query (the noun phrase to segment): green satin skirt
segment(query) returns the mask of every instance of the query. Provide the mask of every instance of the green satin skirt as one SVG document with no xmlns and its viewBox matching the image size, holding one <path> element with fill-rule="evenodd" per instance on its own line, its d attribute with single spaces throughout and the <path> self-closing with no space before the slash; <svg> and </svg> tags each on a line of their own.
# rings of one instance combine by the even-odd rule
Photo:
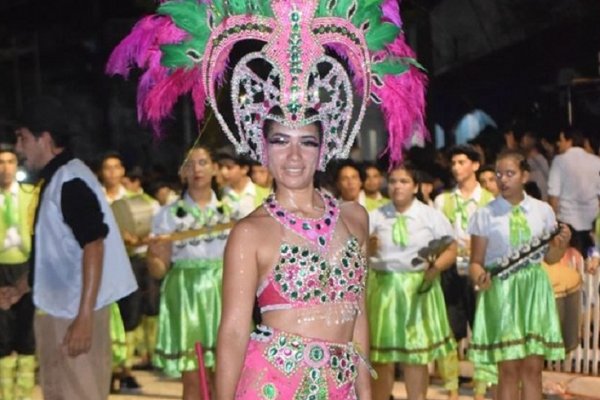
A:
<svg viewBox="0 0 600 400">
<path fill-rule="evenodd" d="M 424 272 L 385 272 L 370 269 L 367 286 L 367 305 L 370 333 L 371 348 L 370 357 L 372 362 L 381 363 L 399 362 L 413 364 L 426 364 L 455 350 L 456 344 L 448 321 L 446 308 L 440 284 L 439 277 L 435 279 L 430 290 L 422 294 L 416 293 L 423 282 Z"/>
<path fill-rule="evenodd" d="M 194 260 L 183 260 L 175 262 L 162 283 L 161 292 L 158 325 L 158 335 L 156 348 L 153 360 L 154 365 L 162 369 L 168 376 L 179 377 L 182 372 L 198 370 L 198 363 L 195 351 L 195 343 L 200 341 L 204 350 L 204 360 L 206 368 L 213 368 L 215 363 L 215 353 L 217 332 L 220 319 L 221 305 L 222 259 L 211 260 L 198 259 Z"/>
<path fill-rule="evenodd" d="M 531 355 L 538 355 L 550 360 L 557 360 L 565 357 L 564 347 L 554 294 L 546 272 L 537 264 L 525 268 L 511 275 L 505 280 L 494 278 L 489 289 L 480 293 L 478 298 L 472 339 L 468 355 L 473 362 L 496 363 L 503 361 L 521 359 Z"/>
<path fill-rule="evenodd" d="M 118 304 L 116 302 L 109 305 L 109 321 L 112 356 L 112 363 L 113 367 L 119 366 L 123 364 L 127 358 L 127 349 L 125 329 Z"/>
</svg>

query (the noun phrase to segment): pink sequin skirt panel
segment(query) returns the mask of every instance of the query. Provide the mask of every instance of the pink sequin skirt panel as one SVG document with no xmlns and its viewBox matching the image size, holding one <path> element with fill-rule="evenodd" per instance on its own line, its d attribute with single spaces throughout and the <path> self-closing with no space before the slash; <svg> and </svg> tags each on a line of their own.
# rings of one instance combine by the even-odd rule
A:
<svg viewBox="0 0 600 400">
<path fill-rule="evenodd" d="M 359 357 L 351 344 L 343 344 L 320 341 L 280 331 L 260 325 L 252 335 L 248 345 L 243 368 L 236 392 L 235 399 L 252 400 L 357 400 L 355 388 Z"/>
</svg>

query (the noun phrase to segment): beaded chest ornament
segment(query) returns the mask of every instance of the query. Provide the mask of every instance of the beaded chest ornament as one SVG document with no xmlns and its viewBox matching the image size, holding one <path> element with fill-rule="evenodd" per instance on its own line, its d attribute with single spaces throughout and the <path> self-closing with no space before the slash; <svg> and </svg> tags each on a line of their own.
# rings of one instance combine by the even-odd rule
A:
<svg viewBox="0 0 600 400">
<path fill-rule="evenodd" d="M 289 212 L 281 207 L 276 201 L 275 194 L 271 194 L 264 202 L 264 207 L 271 216 L 285 227 L 300 236 L 306 239 L 312 244 L 322 251 L 325 251 L 332 237 L 339 212 L 339 208 L 336 203 L 335 199 L 328 195 L 318 192 L 321 196 L 325 207 L 325 212 L 321 218 L 301 218 Z"/>
<path fill-rule="evenodd" d="M 133 66 L 145 70 L 138 85 L 138 116 L 140 121 L 150 123 L 157 134 L 161 134 L 161 121 L 169 115 L 178 97 L 187 93 L 191 94 L 197 119 L 203 120 L 206 101 L 211 107 L 222 128 L 239 153 L 246 153 L 263 164 L 267 163 L 263 127 L 266 119 L 272 119 L 294 129 L 320 120 L 323 134 L 318 168 L 322 170 L 331 159 L 347 157 L 361 124 L 369 99 L 379 104 L 384 114 L 388 132 L 387 150 L 392 164 L 401 162 L 403 148 L 427 135 L 424 123 L 424 90 L 426 78 L 412 51 L 405 43 L 397 0 L 228 0 L 172 0 L 161 3 L 156 14 L 142 19 L 112 53 L 106 68 L 107 73 L 127 76 Z M 217 98 L 218 89 L 223 84 L 232 48 L 238 43 L 248 41 L 263 43 L 262 48 L 244 55 L 233 67 L 231 82 L 231 103 L 224 105 L 225 109 L 233 108 L 234 123 L 230 124 L 224 116 Z M 358 112 L 354 110 L 354 89 L 360 94 Z"/>
</svg>

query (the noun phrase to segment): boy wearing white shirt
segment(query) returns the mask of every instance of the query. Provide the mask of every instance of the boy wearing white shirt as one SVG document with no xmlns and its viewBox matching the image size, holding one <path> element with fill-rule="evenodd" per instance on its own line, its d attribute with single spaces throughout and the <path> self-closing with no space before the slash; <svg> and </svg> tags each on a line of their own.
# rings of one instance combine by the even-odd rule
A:
<svg viewBox="0 0 600 400">
<path fill-rule="evenodd" d="M 465 145 L 452 148 L 449 155 L 451 160 L 451 172 L 457 184 L 455 188 L 437 196 L 434 202 L 435 208 L 441 211 L 449 220 L 454 228 L 458 248 L 457 267 L 449 269 L 442 274 L 442 285 L 451 327 L 458 342 L 467 336 L 467 325 L 472 326 L 475 312 L 475 293 L 466 275 L 467 271 L 470 246 L 470 237 L 467 231 L 469 219 L 480 207 L 484 206 L 494 198 L 492 194 L 481 187 L 477 179 L 476 174 L 480 166 L 480 155 L 472 146 Z M 449 399 L 458 399 L 458 386 L 459 374 L 458 356 L 456 352 L 439 361 L 439 367 L 445 386 L 450 392 Z M 475 373 L 476 382 L 475 389 L 475 398 L 482 400 L 487 384 L 495 382 L 495 371 L 488 372 L 486 368 L 475 366 Z"/>
</svg>

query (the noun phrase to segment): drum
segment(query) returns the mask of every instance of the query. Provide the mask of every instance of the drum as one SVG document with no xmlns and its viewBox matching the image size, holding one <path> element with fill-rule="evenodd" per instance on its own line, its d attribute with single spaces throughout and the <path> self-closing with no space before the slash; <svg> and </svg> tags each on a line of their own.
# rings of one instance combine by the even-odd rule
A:
<svg viewBox="0 0 600 400">
<path fill-rule="evenodd" d="M 117 223 L 121 232 L 125 231 L 140 238 L 144 238 L 150 234 L 152 226 L 152 221 L 154 210 L 154 206 L 144 195 L 137 195 L 135 196 L 121 199 L 112 203 L 111 207 Z"/>
<path fill-rule="evenodd" d="M 564 258 L 560 262 L 549 266 L 544 263 L 544 267 L 550 279 L 554 292 L 561 325 L 561 329 L 563 337 L 566 352 L 571 351 L 578 347 L 579 343 L 580 318 L 581 314 L 581 293 L 582 279 L 578 271 L 565 263 Z"/>
</svg>

